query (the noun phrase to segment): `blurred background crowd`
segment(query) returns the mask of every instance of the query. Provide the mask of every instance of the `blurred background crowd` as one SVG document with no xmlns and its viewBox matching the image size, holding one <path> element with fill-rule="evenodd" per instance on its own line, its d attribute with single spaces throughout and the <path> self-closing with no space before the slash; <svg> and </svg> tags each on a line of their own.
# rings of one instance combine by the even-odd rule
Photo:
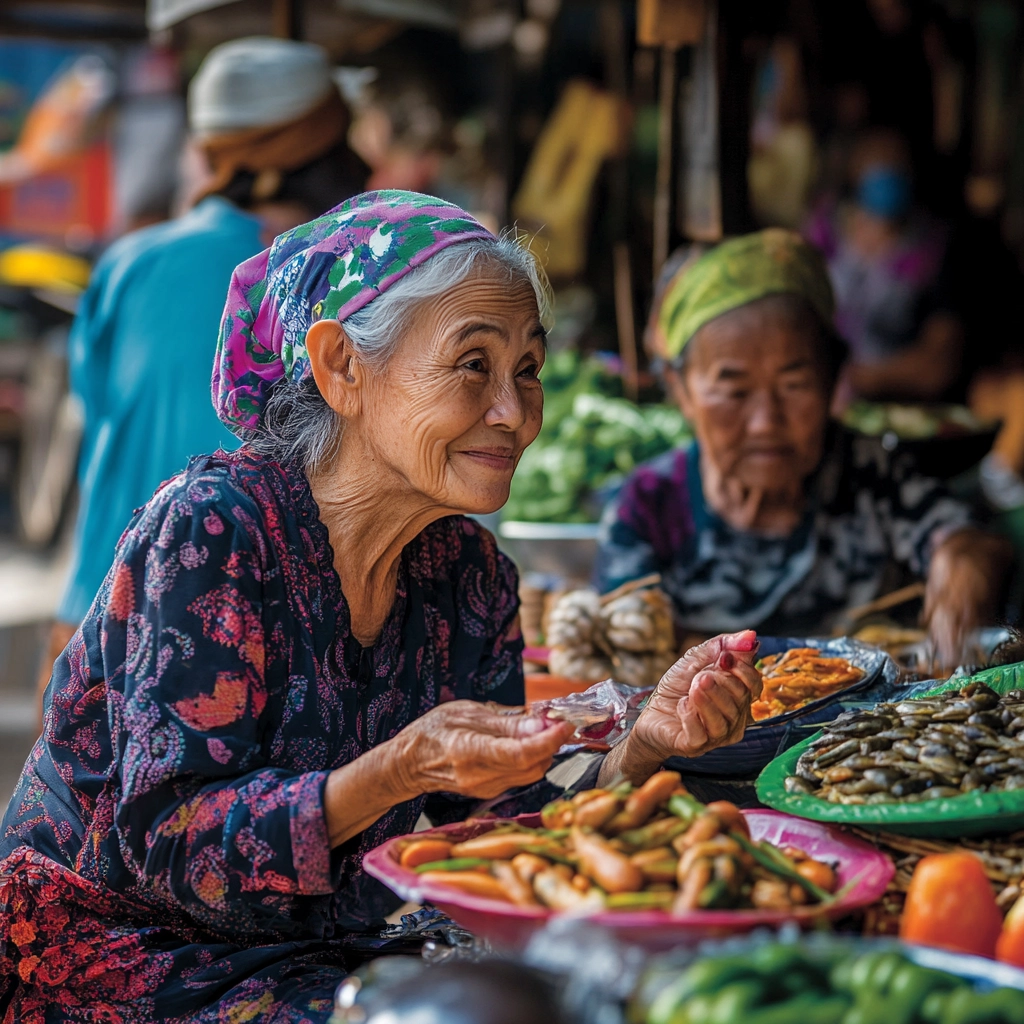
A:
<svg viewBox="0 0 1024 1024">
<path fill-rule="evenodd" d="M 230 270 L 284 230 L 369 187 L 431 192 L 465 207 L 495 231 L 513 223 L 542 257 L 556 292 L 545 431 L 524 458 L 499 532 L 524 569 L 524 621 L 549 591 L 586 574 L 602 501 L 623 474 L 688 437 L 688 424 L 665 400 L 650 357 L 656 293 L 693 246 L 773 226 L 798 231 L 824 253 L 836 300 L 835 324 L 849 351 L 836 388 L 832 413 L 888 448 L 917 444 L 931 471 L 984 505 L 989 521 L 1020 551 L 1024 538 L 1024 11 L 1012 0 L 417 0 L 10 0 L 0 11 L 0 734 L 0 799 L 6 799 L 37 729 L 36 678 L 84 616 L 129 513 L 190 455 L 225 442 L 187 352 L 211 351 Z M 163 354 L 159 373 L 146 360 L 146 346 Z M 304 40 L 316 46 L 277 48 L 275 40 Z M 1012 586 L 1004 617 L 1017 617 Z"/>
</svg>

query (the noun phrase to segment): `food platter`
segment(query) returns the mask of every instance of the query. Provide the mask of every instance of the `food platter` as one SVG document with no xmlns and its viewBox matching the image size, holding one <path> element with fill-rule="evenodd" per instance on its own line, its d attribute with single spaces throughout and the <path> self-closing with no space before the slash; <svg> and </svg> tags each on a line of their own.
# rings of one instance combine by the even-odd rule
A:
<svg viewBox="0 0 1024 1024">
<path fill-rule="evenodd" d="M 757 780 L 757 796 L 765 805 L 818 822 L 852 825 L 871 830 L 882 830 L 911 836 L 940 838 L 1009 833 L 1024 827 L 1024 790 L 973 792 L 916 803 L 889 803 L 873 805 L 854 805 L 830 803 L 814 795 L 786 792 L 785 779 L 794 773 L 799 756 L 812 745 L 816 737 L 812 736 L 778 756 L 766 767 Z M 970 677 L 949 680 L 919 695 L 928 697 L 959 689 L 976 680 L 1001 694 L 1024 686 L 1024 663 L 990 669 Z"/>
<path fill-rule="evenodd" d="M 812 701 L 799 708 L 749 725 L 742 740 L 734 745 L 720 748 L 698 758 L 672 758 L 667 766 L 680 772 L 714 776 L 752 776 L 763 769 L 786 746 L 808 726 L 827 722 L 835 717 L 837 703 L 864 692 L 890 676 L 894 678 L 899 671 L 890 657 L 879 649 L 849 638 L 795 638 L 761 637 L 760 657 L 769 657 L 798 647 L 816 647 L 826 656 L 844 658 L 864 672 L 863 677 L 846 688 Z"/>
<path fill-rule="evenodd" d="M 788 912 L 760 910 L 700 910 L 673 918 L 661 911 L 617 912 L 602 911 L 587 919 L 616 933 L 619 938 L 651 950 L 666 949 L 684 939 L 712 937 L 750 931 L 759 927 L 776 927 L 789 920 L 808 925 L 823 917 L 838 918 L 879 898 L 895 874 L 891 860 L 868 843 L 813 822 L 803 821 L 771 811 L 744 811 L 753 840 L 766 839 L 774 844 L 799 846 L 811 856 L 834 864 L 842 894 L 826 908 L 807 907 Z M 397 850 L 411 837 L 397 837 L 368 853 L 363 862 L 365 870 L 405 900 L 435 905 L 467 929 L 505 947 L 520 948 L 553 916 L 552 911 L 517 906 L 424 883 L 420 875 L 400 867 Z M 445 826 L 415 836 L 436 835 L 460 842 L 485 834 L 508 820 L 473 820 Z M 522 815 L 512 821 L 532 828 L 540 823 L 540 815 Z"/>
</svg>

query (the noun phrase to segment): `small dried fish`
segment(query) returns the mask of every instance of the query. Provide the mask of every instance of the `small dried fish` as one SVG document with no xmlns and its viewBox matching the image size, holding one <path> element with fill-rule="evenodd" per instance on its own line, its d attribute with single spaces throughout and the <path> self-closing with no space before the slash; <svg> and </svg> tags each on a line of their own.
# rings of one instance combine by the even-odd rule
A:
<svg viewBox="0 0 1024 1024">
<path fill-rule="evenodd" d="M 881 704 L 871 711 L 855 710 L 841 714 L 798 760 L 794 775 L 786 781 L 787 792 L 815 795 L 824 800 L 845 804 L 931 801 L 975 792 L 1024 790 L 1024 689 L 1001 695 L 977 681 L 958 691 L 929 698 Z"/>
</svg>

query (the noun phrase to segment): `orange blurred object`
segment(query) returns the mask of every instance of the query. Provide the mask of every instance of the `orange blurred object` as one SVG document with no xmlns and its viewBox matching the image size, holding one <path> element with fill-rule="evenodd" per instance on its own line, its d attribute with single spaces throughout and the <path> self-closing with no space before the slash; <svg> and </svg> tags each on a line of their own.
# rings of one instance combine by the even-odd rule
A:
<svg viewBox="0 0 1024 1024">
<path fill-rule="evenodd" d="M 917 864 L 908 890 L 900 928 L 900 937 L 905 941 L 970 954 L 993 958 L 1003 925 L 1002 916 L 980 859 L 968 852 L 928 855 Z"/>
<path fill-rule="evenodd" d="M 1024 968 L 1024 899 L 1019 898 L 1006 916 L 996 947 L 996 959 L 1015 966 Z"/>
<path fill-rule="evenodd" d="M 590 681 L 574 679 L 546 673 L 528 673 L 525 677 L 525 696 L 527 705 L 540 701 L 553 699 L 584 691 L 594 684 Z"/>
</svg>

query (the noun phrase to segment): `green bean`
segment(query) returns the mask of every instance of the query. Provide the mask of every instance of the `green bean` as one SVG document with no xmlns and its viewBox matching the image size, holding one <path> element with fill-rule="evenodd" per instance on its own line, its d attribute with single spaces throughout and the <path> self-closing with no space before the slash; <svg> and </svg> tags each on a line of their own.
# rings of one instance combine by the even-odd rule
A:
<svg viewBox="0 0 1024 1024">
<path fill-rule="evenodd" d="M 833 895 L 811 882 L 798 872 L 792 862 L 782 853 L 766 843 L 754 843 L 737 830 L 732 830 L 730 836 L 763 867 L 777 875 L 800 886 L 817 901 L 823 904 L 831 903 L 834 899 Z"/>
<path fill-rule="evenodd" d="M 419 865 L 413 869 L 415 873 L 422 873 L 430 871 L 457 871 L 466 870 L 481 866 L 488 865 L 490 861 L 480 858 L 454 858 L 445 860 L 430 862 Z"/>
</svg>

